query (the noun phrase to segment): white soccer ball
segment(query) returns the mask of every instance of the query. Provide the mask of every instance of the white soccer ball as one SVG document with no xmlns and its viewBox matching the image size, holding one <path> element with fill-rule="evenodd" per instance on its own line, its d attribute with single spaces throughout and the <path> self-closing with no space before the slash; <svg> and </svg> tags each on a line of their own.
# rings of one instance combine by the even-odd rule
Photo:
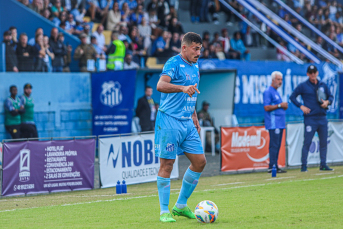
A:
<svg viewBox="0 0 343 229">
<path fill-rule="evenodd" d="M 199 223 L 211 223 L 215 222 L 218 217 L 218 208 L 214 202 L 207 200 L 203 200 L 205 201 L 202 201 L 196 206 L 195 211 L 195 215 Z"/>
</svg>

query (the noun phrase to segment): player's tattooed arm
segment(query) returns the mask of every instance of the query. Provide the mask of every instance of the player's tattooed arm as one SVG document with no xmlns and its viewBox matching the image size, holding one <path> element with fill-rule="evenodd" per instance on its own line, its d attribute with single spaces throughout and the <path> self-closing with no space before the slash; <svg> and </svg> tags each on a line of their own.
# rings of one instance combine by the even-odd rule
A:
<svg viewBox="0 0 343 229">
<path fill-rule="evenodd" d="M 165 93 L 173 93 L 182 92 L 187 94 L 191 97 L 196 92 L 198 92 L 200 95 L 200 91 L 196 88 L 197 86 L 197 84 L 188 86 L 175 85 L 171 83 L 170 84 L 171 78 L 168 76 L 163 74 L 157 84 L 157 91 Z"/>
<path fill-rule="evenodd" d="M 194 113 L 192 115 L 192 119 L 195 126 L 199 134 L 200 134 L 201 127 L 200 126 L 197 115 L 196 111 L 194 111 Z"/>
</svg>

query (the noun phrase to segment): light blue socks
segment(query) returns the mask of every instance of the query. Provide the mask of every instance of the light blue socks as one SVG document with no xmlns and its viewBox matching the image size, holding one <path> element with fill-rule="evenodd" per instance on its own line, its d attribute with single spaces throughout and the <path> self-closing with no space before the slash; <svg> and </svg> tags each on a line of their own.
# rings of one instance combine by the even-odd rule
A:
<svg viewBox="0 0 343 229">
<path fill-rule="evenodd" d="M 177 208 L 181 209 L 187 206 L 187 201 L 188 199 L 191 195 L 198 183 L 198 181 L 201 175 L 201 173 L 192 171 L 188 168 L 183 178 L 181 190 L 177 201 L 176 206 Z"/>
<path fill-rule="evenodd" d="M 169 213 L 168 204 L 169 206 L 170 190 L 170 178 L 165 178 L 158 176 L 157 177 L 157 183 L 159 199 L 161 212 L 160 211 L 161 216 L 163 213 Z"/>
</svg>

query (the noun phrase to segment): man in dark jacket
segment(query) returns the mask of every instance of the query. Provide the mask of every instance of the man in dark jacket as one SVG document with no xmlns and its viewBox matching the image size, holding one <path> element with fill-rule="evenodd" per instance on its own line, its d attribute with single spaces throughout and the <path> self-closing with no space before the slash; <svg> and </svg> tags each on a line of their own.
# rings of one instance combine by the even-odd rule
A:
<svg viewBox="0 0 343 229">
<path fill-rule="evenodd" d="M 18 61 L 18 65 L 19 71 L 29 72 L 34 70 L 34 60 L 35 52 L 33 47 L 29 45 L 28 44 L 28 38 L 26 34 L 24 33 L 23 32 L 20 36 L 19 42 L 17 46 L 16 52 Z"/>
<path fill-rule="evenodd" d="M 58 38 L 58 30 L 57 28 L 53 28 L 51 31 L 51 34 L 49 42 L 50 47 L 55 56 L 55 57 L 52 61 L 53 72 L 61 72 L 63 71 L 64 61 L 64 57 L 67 53 L 66 47 Z"/>
<path fill-rule="evenodd" d="M 18 72 L 18 65 L 16 53 L 14 49 L 13 45 L 11 45 L 11 39 L 12 41 L 11 32 L 9 31 L 5 31 L 3 35 L 3 43 L 5 44 L 5 48 L 6 66 L 6 71 L 9 72 Z"/>
<path fill-rule="evenodd" d="M 144 96 L 138 100 L 138 104 L 136 110 L 136 115 L 140 120 L 140 124 L 142 132 L 147 131 L 154 131 L 156 112 L 155 103 L 152 98 L 153 89 L 149 86 L 148 85 L 145 89 L 145 96 Z"/>
</svg>

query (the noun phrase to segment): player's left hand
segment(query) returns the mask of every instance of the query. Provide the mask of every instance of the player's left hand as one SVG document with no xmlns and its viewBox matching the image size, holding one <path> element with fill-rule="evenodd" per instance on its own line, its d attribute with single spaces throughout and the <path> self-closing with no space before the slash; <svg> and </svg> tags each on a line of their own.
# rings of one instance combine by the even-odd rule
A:
<svg viewBox="0 0 343 229">
<path fill-rule="evenodd" d="M 200 134 L 200 132 L 201 128 L 199 122 L 197 118 L 193 118 L 193 122 L 195 126 L 195 128 L 197 129 L 199 136 Z"/>
<path fill-rule="evenodd" d="M 327 100 L 322 100 L 324 99 L 320 100 L 323 102 L 321 105 L 322 108 L 326 109 L 328 107 L 329 103 L 329 101 Z"/>
</svg>

